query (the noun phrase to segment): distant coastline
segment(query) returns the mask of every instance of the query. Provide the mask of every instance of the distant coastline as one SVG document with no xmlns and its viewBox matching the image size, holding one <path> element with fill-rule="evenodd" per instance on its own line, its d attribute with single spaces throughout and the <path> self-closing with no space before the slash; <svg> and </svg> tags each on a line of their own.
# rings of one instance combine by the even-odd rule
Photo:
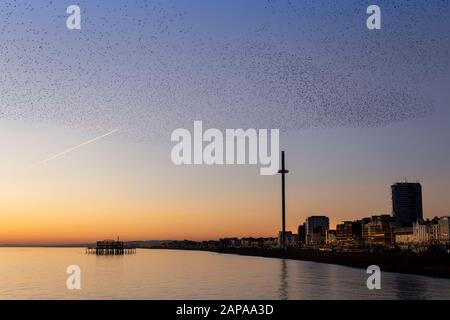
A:
<svg viewBox="0 0 450 320">
<path fill-rule="evenodd" d="M 378 265 L 382 271 L 418 275 L 427 276 L 437 278 L 445 278 L 450 279 L 450 254 L 440 253 L 427 253 L 387 252 L 368 253 L 364 252 L 330 252 L 314 250 L 308 250 L 288 249 L 284 250 L 278 249 L 246 248 L 223 248 L 219 249 L 197 248 L 179 248 L 171 247 L 156 246 L 141 249 L 187 250 L 213 252 L 221 254 L 230 254 L 271 258 L 298 260 L 340 265 L 357 268 L 366 268 L 371 265 Z"/>
</svg>

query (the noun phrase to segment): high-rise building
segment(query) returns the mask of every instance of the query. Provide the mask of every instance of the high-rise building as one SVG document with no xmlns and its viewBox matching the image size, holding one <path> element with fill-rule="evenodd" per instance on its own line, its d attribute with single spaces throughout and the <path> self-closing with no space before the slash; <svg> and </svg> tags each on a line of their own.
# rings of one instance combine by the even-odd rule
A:
<svg viewBox="0 0 450 320">
<path fill-rule="evenodd" d="M 300 244 L 306 244 L 306 227 L 304 222 L 303 224 L 299 225 L 298 230 L 299 245 Z"/>
<path fill-rule="evenodd" d="M 406 182 L 402 183 L 396 183 L 391 186 L 392 194 L 392 200 L 393 214 L 395 222 L 399 225 L 404 226 L 411 226 L 414 222 L 423 220 L 422 195 L 422 188 L 420 183 L 409 183 Z"/>
<path fill-rule="evenodd" d="M 329 218 L 325 216 L 311 216 L 306 219 L 305 223 L 306 235 L 306 244 L 320 244 L 325 243 L 326 237 L 326 233 L 329 229 Z"/>
</svg>

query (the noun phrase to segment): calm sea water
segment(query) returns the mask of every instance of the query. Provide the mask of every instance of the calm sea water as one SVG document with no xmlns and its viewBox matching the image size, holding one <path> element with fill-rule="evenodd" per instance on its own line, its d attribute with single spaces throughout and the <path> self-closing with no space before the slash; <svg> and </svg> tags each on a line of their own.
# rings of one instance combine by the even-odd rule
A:
<svg viewBox="0 0 450 320">
<path fill-rule="evenodd" d="M 335 265 L 289 260 L 273 259 L 191 251 L 157 250 L 138 250 L 136 255 L 116 256 L 104 256 L 86 255 L 83 248 L 0 248 L 0 299 L 450 299 L 450 280 L 392 273 L 382 273 L 382 290 L 368 290 L 366 286 L 367 275 L 364 270 Z M 66 268 L 70 265 L 79 265 L 82 272 L 82 290 L 67 290 L 66 285 Z"/>
</svg>

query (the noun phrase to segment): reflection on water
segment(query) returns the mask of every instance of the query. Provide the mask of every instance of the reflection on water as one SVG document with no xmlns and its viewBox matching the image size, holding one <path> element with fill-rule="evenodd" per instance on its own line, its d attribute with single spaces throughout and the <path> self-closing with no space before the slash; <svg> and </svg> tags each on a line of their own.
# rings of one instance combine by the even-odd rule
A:
<svg viewBox="0 0 450 320">
<path fill-rule="evenodd" d="M 280 262 L 280 267 L 281 265 L 280 272 L 280 286 L 279 290 L 280 294 L 280 299 L 283 300 L 287 300 L 288 298 L 288 288 L 287 273 L 287 263 L 285 259 L 281 259 Z"/>
<path fill-rule="evenodd" d="M 427 299 L 427 285 L 423 278 L 419 277 L 412 277 L 409 275 L 404 275 L 400 274 L 395 278 L 395 282 L 397 291 L 397 295 L 398 299 L 405 300 L 410 300 Z"/>
<path fill-rule="evenodd" d="M 450 299 L 450 280 L 382 272 L 381 280 L 382 290 L 368 290 L 366 286 L 367 275 L 364 269 L 356 269 L 342 266 L 302 261 L 264 258 L 191 251 L 159 250 L 138 250 L 136 255 L 122 256 L 104 256 L 86 255 L 82 248 L 0 248 L 0 299 L 284 299 Z M 68 265 L 78 265 L 81 269 L 81 290 L 67 290 L 66 285 L 66 269 Z"/>
</svg>

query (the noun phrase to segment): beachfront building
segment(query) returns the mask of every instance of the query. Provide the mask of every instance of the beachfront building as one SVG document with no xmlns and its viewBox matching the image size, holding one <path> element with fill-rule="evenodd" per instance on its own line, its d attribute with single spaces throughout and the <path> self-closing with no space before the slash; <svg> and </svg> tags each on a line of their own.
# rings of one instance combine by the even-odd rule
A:
<svg viewBox="0 0 450 320">
<path fill-rule="evenodd" d="M 311 245 L 316 245 L 325 244 L 326 240 L 326 233 L 329 229 L 329 218 L 325 216 L 311 216 L 306 219 L 305 223 L 306 239 L 306 244 Z"/>
<path fill-rule="evenodd" d="M 402 248 L 408 248 L 413 245 L 415 241 L 414 238 L 413 227 L 404 227 L 400 228 L 395 228 L 393 232 L 394 232 L 394 240 L 395 244 Z"/>
<path fill-rule="evenodd" d="M 286 246 L 289 247 L 293 247 L 298 245 L 299 238 L 297 234 L 294 234 L 290 231 L 286 231 L 285 234 L 285 238 Z M 281 241 L 282 232 L 280 231 L 279 231 L 278 236 L 278 246 L 282 247 L 281 246 L 282 239 Z"/>
<path fill-rule="evenodd" d="M 425 222 L 417 222 L 413 224 L 413 231 L 414 241 L 416 244 L 423 245 L 430 243 L 431 227 L 430 223 L 428 223 L 424 221 Z"/>
<path fill-rule="evenodd" d="M 438 237 L 439 242 L 443 244 L 450 244 L 450 216 L 444 216 L 439 219 L 437 230 L 439 236 Z"/>
<path fill-rule="evenodd" d="M 352 242 L 353 238 L 352 226 L 352 222 L 350 221 L 345 221 L 341 224 L 337 224 L 336 227 L 336 236 L 337 240 L 341 245 L 345 245 Z"/>
<path fill-rule="evenodd" d="M 278 245 L 278 238 L 270 237 L 266 238 L 262 237 L 256 238 L 250 237 L 240 238 L 240 247 L 245 248 L 270 248 L 277 247 Z"/>
<path fill-rule="evenodd" d="M 374 246 L 379 246 L 383 247 L 390 246 L 394 242 L 393 235 L 393 231 L 394 221 L 390 215 L 380 215 L 376 216 L 373 216 L 369 219 L 363 219 L 363 230 L 364 244 L 369 247 Z"/>
<path fill-rule="evenodd" d="M 333 246 L 338 244 L 338 242 L 336 234 L 336 230 L 327 230 L 326 233 L 326 243 L 327 245 L 331 245 Z"/>
<path fill-rule="evenodd" d="M 241 247 L 241 240 L 237 238 L 223 238 L 219 240 L 219 247 L 226 248 L 236 248 Z"/>
<path fill-rule="evenodd" d="M 342 246 L 358 246 L 362 244 L 362 220 L 357 220 L 355 221 L 344 221 L 343 223 L 336 226 L 336 236 L 338 243 Z"/>
<path fill-rule="evenodd" d="M 437 244 L 441 242 L 442 235 L 440 231 L 441 229 L 441 225 L 445 225 L 443 218 L 445 217 L 439 218 L 436 217 L 431 220 L 422 221 L 418 221 L 413 224 L 414 242 L 419 245 Z"/>
<path fill-rule="evenodd" d="M 405 182 L 401 183 L 396 183 L 391 186 L 392 196 L 392 210 L 395 222 L 399 226 L 411 226 L 414 222 L 423 220 L 422 193 L 422 188 L 420 183 L 412 183 Z"/>
<path fill-rule="evenodd" d="M 248 248 L 258 248 L 261 246 L 262 242 L 256 238 L 250 237 L 246 237 L 241 239 L 241 247 Z"/>
<path fill-rule="evenodd" d="M 306 244 L 306 226 L 304 222 L 303 224 L 299 225 L 298 230 L 298 243 L 299 245 L 303 245 Z"/>
</svg>

